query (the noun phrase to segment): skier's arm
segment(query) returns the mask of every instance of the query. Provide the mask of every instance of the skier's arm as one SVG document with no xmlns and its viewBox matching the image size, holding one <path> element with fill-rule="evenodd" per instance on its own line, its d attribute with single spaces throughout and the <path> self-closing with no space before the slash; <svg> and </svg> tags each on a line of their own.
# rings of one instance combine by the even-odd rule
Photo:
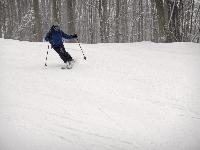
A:
<svg viewBox="0 0 200 150">
<path fill-rule="evenodd" d="M 48 32 L 45 37 L 45 41 L 49 41 L 50 40 L 50 36 L 49 32 Z"/>
<path fill-rule="evenodd" d="M 62 37 L 66 39 L 70 39 L 77 38 L 77 35 L 76 34 L 72 35 L 69 35 L 65 33 L 62 31 L 61 30 Z"/>
</svg>

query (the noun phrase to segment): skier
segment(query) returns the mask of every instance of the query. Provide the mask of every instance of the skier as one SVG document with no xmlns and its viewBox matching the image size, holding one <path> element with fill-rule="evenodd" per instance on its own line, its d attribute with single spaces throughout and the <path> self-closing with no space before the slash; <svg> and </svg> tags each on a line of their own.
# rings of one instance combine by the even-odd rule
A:
<svg viewBox="0 0 200 150">
<path fill-rule="evenodd" d="M 77 34 L 71 35 L 69 35 L 63 32 L 58 25 L 53 25 L 50 29 L 48 33 L 46 34 L 45 39 L 46 41 L 50 41 L 48 42 L 50 43 L 52 48 L 58 53 L 60 57 L 64 62 L 67 65 L 64 67 L 62 67 L 62 69 L 67 68 L 71 68 L 73 63 L 74 63 L 74 61 L 70 54 L 67 52 L 66 51 L 63 44 L 63 39 L 61 38 L 70 39 L 77 38 Z"/>
</svg>

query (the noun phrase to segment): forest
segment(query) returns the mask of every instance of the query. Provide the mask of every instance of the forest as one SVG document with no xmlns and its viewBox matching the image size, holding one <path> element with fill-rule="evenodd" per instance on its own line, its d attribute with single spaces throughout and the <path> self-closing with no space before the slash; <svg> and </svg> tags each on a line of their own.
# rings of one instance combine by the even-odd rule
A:
<svg viewBox="0 0 200 150">
<path fill-rule="evenodd" d="M 60 25 L 62 30 L 67 33 L 72 34 L 76 33 L 82 43 L 122 43 L 146 41 L 159 42 L 163 42 L 167 43 L 172 42 L 193 42 L 200 43 L 200 0 L 0 0 L 0 38 L 11 39 L 15 39 L 25 41 L 42 41 L 45 35 L 53 24 L 57 24 Z"/>
</svg>

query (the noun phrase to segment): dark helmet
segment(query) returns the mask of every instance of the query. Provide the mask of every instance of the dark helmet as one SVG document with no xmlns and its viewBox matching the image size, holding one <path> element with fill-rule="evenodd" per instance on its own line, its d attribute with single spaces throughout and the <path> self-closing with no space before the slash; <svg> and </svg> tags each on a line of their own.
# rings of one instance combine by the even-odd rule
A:
<svg viewBox="0 0 200 150">
<path fill-rule="evenodd" d="M 51 30 L 58 31 L 60 30 L 60 27 L 57 25 L 53 25 L 51 28 Z"/>
</svg>

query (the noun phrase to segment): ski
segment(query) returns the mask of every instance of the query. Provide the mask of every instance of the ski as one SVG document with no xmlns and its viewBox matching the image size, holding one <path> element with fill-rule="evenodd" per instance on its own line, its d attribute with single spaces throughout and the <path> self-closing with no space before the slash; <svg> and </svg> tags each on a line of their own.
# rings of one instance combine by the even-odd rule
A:
<svg viewBox="0 0 200 150">
<path fill-rule="evenodd" d="M 72 69 L 74 65 L 75 61 L 76 60 L 71 60 L 73 61 L 68 62 L 66 65 L 61 67 L 61 69 Z"/>
</svg>

